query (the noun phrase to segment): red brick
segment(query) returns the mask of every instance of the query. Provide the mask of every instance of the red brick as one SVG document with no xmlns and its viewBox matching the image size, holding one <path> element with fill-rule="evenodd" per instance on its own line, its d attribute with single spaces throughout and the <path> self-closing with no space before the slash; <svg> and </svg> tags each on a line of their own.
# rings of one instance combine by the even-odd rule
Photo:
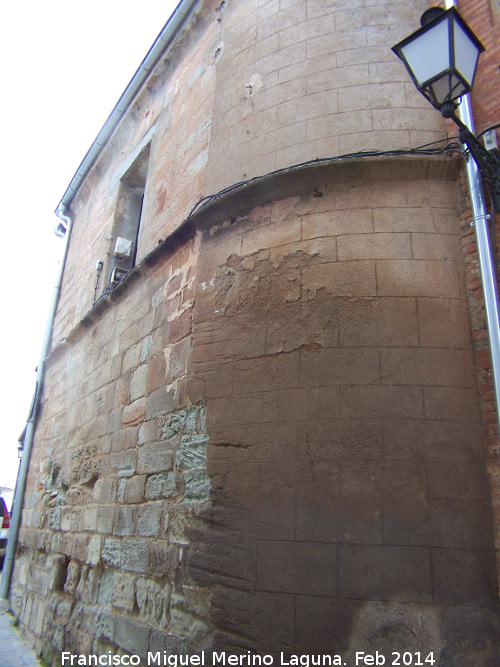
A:
<svg viewBox="0 0 500 667">
<path fill-rule="evenodd" d="M 479 369 L 491 369 L 491 358 L 489 349 L 484 351 L 477 352 L 477 363 Z"/>
<path fill-rule="evenodd" d="M 489 424 L 493 424 L 497 423 L 498 419 L 496 412 L 486 414 L 482 417 L 484 422 Z"/>
<path fill-rule="evenodd" d="M 484 439 L 484 445 L 487 451 L 487 457 L 491 459 L 496 459 L 498 456 L 498 451 L 492 448 L 498 448 L 499 440 L 498 436 L 492 436 Z"/>
</svg>

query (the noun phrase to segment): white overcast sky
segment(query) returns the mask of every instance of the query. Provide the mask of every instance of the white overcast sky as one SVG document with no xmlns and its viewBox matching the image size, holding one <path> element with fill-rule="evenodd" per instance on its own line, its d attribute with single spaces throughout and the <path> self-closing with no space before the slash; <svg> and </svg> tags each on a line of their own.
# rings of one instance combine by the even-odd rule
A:
<svg viewBox="0 0 500 667">
<path fill-rule="evenodd" d="M 2 225 L 2 258 L 1 267 L 2 297 L 0 399 L 0 487 L 14 487 L 17 473 L 17 439 L 25 424 L 30 405 L 46 321 L 58 270 L 63 243 L 53 232 L 57 222 L 54 210 L 82 159 L 133 75 L 177 4 L 179 0 L 87 0 L 83 2 L 68 0 L 29 0 L 4 4 L 0 25 L 2 165 L 1 169 L 2 203 L 0 213 Z"/>
</svg>

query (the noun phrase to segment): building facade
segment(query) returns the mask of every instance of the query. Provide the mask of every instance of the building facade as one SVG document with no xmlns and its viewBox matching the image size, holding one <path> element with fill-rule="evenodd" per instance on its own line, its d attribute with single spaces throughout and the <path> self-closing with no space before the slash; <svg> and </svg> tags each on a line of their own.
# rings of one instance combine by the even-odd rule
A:
<svg viewBox="0 0 500 667">
<path fill-rule="evenodd" d="M 481 292 L 461 158 L 449 148 L 456 133 L 415 89 L 389 47 L 416 29 L 427 2 L 295 0 L 202 0 L 194 4 L 83 178 L 65 201 L 73 225 L 32 453 L 10 598 L 13 611 L 45 659 L 57 664 L 63 651 L 81 655 L 135 654 L 147 664 L 148 654 L 265 654 L 273 657 L 318 654 L 338 655 L 350 665 L 356 652 L 431 656 L 439 665 L 494 664 L 498 657 L 500 622 L 497 611 L 498 441 Z M 478 130 L 494 123 L 498 102 L 485 95 L 498 49 L 498 9 L 485 0 L 471 0 L 458 7 L 487 47 L 478 77 Z"/>
</svg>

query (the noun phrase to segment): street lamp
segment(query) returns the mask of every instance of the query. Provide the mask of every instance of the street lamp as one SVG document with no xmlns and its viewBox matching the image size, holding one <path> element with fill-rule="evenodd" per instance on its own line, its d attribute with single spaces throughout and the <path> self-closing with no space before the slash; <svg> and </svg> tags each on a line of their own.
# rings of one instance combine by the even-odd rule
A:
<svg viewBox="0 0 500 667">
<path fill-rule="evenodd" d="M 446 10 L 436 6 L 425 11 L 421 18 L 421 28 L 394 46 L 392 50 L 403 62 L 419 92 L 445 117 L 451 119 L 458 125 L 460 141 L 467 146 L 485 182 L 489 185 L 493 195 L 496 211 L 500 211 L 500 153 L 496 148 L 491 151 L 486 150 L 471 131 L 456 115 L 457 100 L 472 90 L 479 55 L 484 51 L 484 47 L 454 7 Z"/>
<path fill-rule="evenodd" d="M 425 11 L 421 18 L 421 28 L 391 49 L 401 58 L 418 90 L 439 110 L 448 102 L 452 102 L 472 89 L 478 58 L 484 48 L 454 7 L 446 11 L 438 6 Z"/>
</svg>

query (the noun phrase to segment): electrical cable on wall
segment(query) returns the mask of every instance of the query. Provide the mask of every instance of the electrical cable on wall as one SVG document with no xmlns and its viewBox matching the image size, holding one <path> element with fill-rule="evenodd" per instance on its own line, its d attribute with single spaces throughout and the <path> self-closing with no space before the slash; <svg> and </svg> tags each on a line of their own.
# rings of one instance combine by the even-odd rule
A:
<svg viewBox="0 0 500 667">
<path fill-rule="evenodd" d="M 348 159 L 360 159 L 372 157 L 381 157 L 411 155 L 424 155 L 431 156 L 445 153 L 449 155 L 455 153 L 460 155 L 464 153 L 462 144 L 458 141 L 458 137 L 440 140 L 409 149 L 396 149 L 383 151 L 379 150 L 365 150 L 333 157 L 323 158 L 317 158 L 287 167 L 276 170 L 248 179 L 237 182 L 213 194 L 203 197 L 193 206 L 184 222 L 188 220 L 198 211 L 211 202 L 215 201 L 224 195 L 236 189 L 269 177 L 312 165 L 329 164 Z M 97 291 L 100 275 L 97 278 L 94 299 L 94 305 L 103 297 L 110 293 L 126 276 L 131 271 L 127 271 L 115 284 L 110 283 L 103 291 L 101 295 L 97 298 Z M 500 127 L 500 122 L 482 131 L 478 136 Z M 494 240 L 493 219 L 490 233 Z M 116 265 L 116 257 L 110 274 Z M 447 142 L 444 146 L 440 145 Z"/>
<path fill-rule="evenodd" d="M 233 184 L 214 194 L 201 198 L 194 206 L 187 217 L 187 221 L 199 210 L 209 203 L 238 188 L 262 179 L 299 168 L 319 164 L 331 164 L 341 160 L 371 157 L 386 156 L 417 155 L 438 155 L 444 153 L 450 154 L 455 153 L 463 155 L 464 151 L 461 143 L 456 138 L 444 139 L 411 149 L 397 149 L 385 151 L 373 150 L 366 150 L 328 158 L 318 158 L 285 168 L 280 169 Z M 489 187 L 491 207 L 492 214 L 489 227 L 492 240 L 492 246 L 496 251 L 494 209 L 491 191 Z M 477 135 L 479 137 L 500 127 L 500 122 L 485 129 Z M 495 250 L 494 257 L 497 279 L 500 278 L 497 254 Z M 435 144 L 441 144 L 445 141 L 449 142 L 443 146 L 437 148 Z"/>
<path fill-rule="evenodd" d="M 349 153 L 334 157 L 324 158 L 318 158 L 284 168 L 279 169 L 266 174 L 235 183 L 225 188 L 214 194 L 201 198 L 194 206 L 187 217 L 189 219 L 197 211 L 204 206 L 233 190 L 259 180 L 307 166 L 325 164 L 332 164 L 341 160 L 372 157 L 409 155 L 436 155 L 444 153 L 457 153 L 462 155 L 461 145 L 458 141 L 445 139 L 423 145 L 419 147 L 411 149 L 397 149 L 384 151 L 376 150 L 365 150 L 354 153 Z M 445 141 L 449 142 L 446 145 L 439 148 L 430 148 Z"/>
</svg>

